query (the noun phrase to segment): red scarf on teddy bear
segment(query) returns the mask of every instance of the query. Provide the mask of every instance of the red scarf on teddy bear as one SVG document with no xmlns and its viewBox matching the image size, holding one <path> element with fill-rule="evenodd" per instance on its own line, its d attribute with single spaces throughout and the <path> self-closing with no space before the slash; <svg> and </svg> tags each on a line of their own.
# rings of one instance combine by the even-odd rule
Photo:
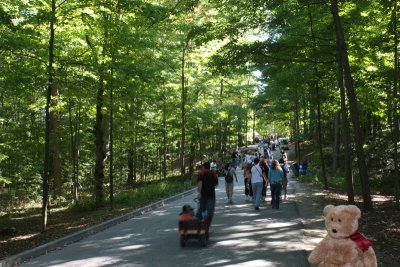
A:
<svg viewBox="0 0 400 267">
<path fill-rule="evenodd" d="M 350 239 L 354 241 L 359 248 L 364 252 L 368 250 L 371 246 L 371 242 L 367 239 L 357 230 L 356 232 L 349 236 Z"/>
</svg>

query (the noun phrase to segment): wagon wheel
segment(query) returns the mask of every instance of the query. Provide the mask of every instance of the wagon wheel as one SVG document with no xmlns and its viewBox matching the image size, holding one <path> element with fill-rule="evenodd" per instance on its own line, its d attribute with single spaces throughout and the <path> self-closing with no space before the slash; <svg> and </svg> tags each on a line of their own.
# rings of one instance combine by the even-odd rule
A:
<svg viewBox="0 0 400 267">
<path fill-rule="evenodd" d="M 186 245 L 186 239 L 184 235 L 181 235 L 180 238 L 180 245 L 181 247 L 185 247 Z"/>
<path fill-rule="evenodd" d="M 200 242 L 203 248 L 204 247 L 206 246 L 206 235 L 204 234 L 200 236 Z"/>
</svg>

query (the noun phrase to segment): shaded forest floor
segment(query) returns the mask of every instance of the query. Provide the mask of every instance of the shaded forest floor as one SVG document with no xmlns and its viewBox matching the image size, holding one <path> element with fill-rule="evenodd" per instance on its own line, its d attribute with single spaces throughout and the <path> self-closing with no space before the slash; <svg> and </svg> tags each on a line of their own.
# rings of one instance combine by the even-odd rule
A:
<svg viewBox="0 0 400 267">
<path fill-rule="evenodd" d="M 45 233 L 41 234 L 41 208 L 34 208 L 27 211 L 17 211 L 0 217 L 0 249 L 0 259 L 2 259 L 36 247 L 51 241 L 100 223 L 129 212 L 131 209 L 117 209 L 111 212 L 109 208 L 105 208 L 95 211 L 79 212 L 75 212 L 69 209 L 51 209 L 49 215 L 48 227 Z M 12 232 L 15 228 L 16 232 Z"/>
</svg>

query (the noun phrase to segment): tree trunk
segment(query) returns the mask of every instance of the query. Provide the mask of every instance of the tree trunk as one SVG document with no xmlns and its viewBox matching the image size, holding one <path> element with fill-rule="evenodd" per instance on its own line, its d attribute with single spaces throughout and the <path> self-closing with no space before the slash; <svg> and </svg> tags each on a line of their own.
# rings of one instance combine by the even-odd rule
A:
<svg viewBox="0 0 400 267">
<path fill-rule="evenodd" d="M 343 72 L 341 56 L 340 54 L 337 55 L 338 73 L 338 87 L 340 91 L 341 114 L 342 118 L 342 136 L 344 151 L 344 161 L 345 177 L 348 200 L 348 204 L 355 204 L 354 197 L 353 175 L 352 173 L 352 155 L 350 147 L 350 136 L 348 118 L 347 112 L 346 101 L 345 90 L 343 82 Z"/>
<path fill-rule="evenodd" d="M 393 153 L 394 167 L 393 174 L 395 181 L 395 192 L 396 208 L 400 210 L 400 183 L 399 178 L 400 180 L 399 173 L 398 145 L 399 137 L 399 126 L 398 103 L 399 102 L 398 95 L 398 76 L 399 68 L 398 63 L 399 59 L 398 54 L 398 46 L 399 40 L 398 42 L 397 23 L 397 0 L 393 0 L 394 5 L 392 18 L 393 22 L 394 40 L 394 66 L 393 99 L 393 128 L 392 126 L 393 132 L 393 145 L 394 149 Z"/>
<path fill-rule="evenodd" d="M 189 145 L 190 149 L 189 160 L 189 172 L 191 175 L 194 171 L 195 157 L 195 147 L 193 139 L 192 141 Z"/>
<path fill-rule="evenodd" d="M 319 74 L 316 61 L 315 63 L 314 61 L 315 83 L 315 88 L 317 107 L 317 123 L 318 139 L 320 158 L 321 165 L 322 171 L 322 175 L 325 189 L 328 189 L 328 182 L 326 174 L 324 157 L 323 150 L 322 138 L 321 107 L 320 91 L 319 82 Z M 316 41 L 315 37 L 313 19 L 310 9 L 310 5 L 308 5 L 308 11 L 310 22 L 310 28 L 312 40 L 312 46 L 314 53 L 315 51 Z"/>
<path fill-rule="evenodd" d="M 241 113 L 239 118 L 238 119 L 238 147 L 243 147 L 244 144 L 243 139 L 243 114 Z"/>
<path fill-rule="evenodd" d="M 255 133 L 256 129 L 255 131 L 256 125 L 256 113 L 257 112 L 253 111 L 253 134 L 252 132 L 253 144 L 255 141 L 255 137 L 256 135 Z"/>
<path fill-rule="evenodd" d="M 308 139 L 309 137 L 309 124 L 307 122 L 307 105 L 308 107 L 307 102 L 308 101 L 304 100 L 303 111 L 303 119 L 304 123 L 303 126 L 303 133 L 304 139 Z"/>
<path fill-rule="evenodd" d="M 75 150 L 74 143 L 75 143 L 74 138 L 74 129 L 72 121 L 72 105 L 71 100 L 68 105 L 68 117 L 69 121 L 70 139 L 71 156 L 72 162 L 72 185 L 73 183 L 72 192 L 73 196 L 74 194 L 75 186 L 75 173 L 76 175 L 75 169 L 76 171 L 75 153 L 74 148 Z M 76 197 L 74 196 L 74 200 L 76 201 Z"/>
<path fill-rule="evenodd" d="M 48 184 L 50 177 L 50 132 L 51 130 L 50 119 L 51 121 L 50 114 L 51 96 L 54 79 L 54 69 L 53 65 L 54 61 L 54 48 L 55 34 L 56 6 L 56 0 L 52 0 L 51 4 L 52 8 L 51 13 L 50 29 L 49 50 L 48 78 L 48 85 L 46 95 L 45 120 L 46 127 L 45 130 L 45 149 L 44 170 L 42 182 L 42 233 L 46 230 L 47 226 L 48 212 L 48 203 L 49 191 Z"/>
<path fill-rule="evenodd" d="M 80 149 L 80 125 L 81 115 L 80 111 L 81 107 L 79 102 L 76 118 L 75 133 L 75 147 L 76 167 L 76 178 L 75 180 L 76 182 L 74 190 L 74 196 L 76 196 L 76 200 L 78 200 L 79 177 Z"/>
<path fill-rule="evenodd" d="M 96 207 L 100 208 L 104 206 L 104 193 L 105 165 L 107 155 L 106 151 L 107 147 L 108 134 L 109 126 L 109 122 L 106 117 L 103 113 L 104 100 L 105 84 L 105 65 L 104 60 L 106 56 L 106 51 L 108 39 L 108 29 L 106 25 L 108 21 L 108 14 L 103 17 L 105 26 L 104 29 L 102 49 L 102 61 L 99 65 L 98 61 L 96 51 L 94 51 L 98 65 L 99 82 L 98 86 L 96 108 L 96 121 L 94 129 L 95 137 L 96 154 L 95 169 L 95 197 Z"/>
<path fill-rule="evenodd" d="M 249 127 L 248 122 L 249 116 L 248 111 L 246 108 L 245 123 L 245 146 L 247 149 L 248 143 L 248 133 Z M 249 99 L 249 93 L 250 92 L 246 91 L 246 101 L 250 100 Z"/>
<path fill-rule="evenodd" d="M 372 126 L 372 119 L 373 115 L 371 111 L 368 111 L 367 115 L 367 121 L 365 126 L 365 130 L 366 142 L 369 143 L 371 141 L 373 141 L 372 136 L 372 131 L 373 133 Z M 368 100 L 367 98 L 367 102 L 369 102 Z"/>
<path fill-rule="evenodd" d="M 104 203 L 103 202 L 104 199 L 103 194 L 103 186 L 105 174 L 104 173 L 106 156 L 105 147 L 104 136 L 103 121 L 104 117 L 102 113 L 103 104 L 104 98 L 104 85 L 103 70 L 101 70 L 100 75 L 99 86 L 97 94 L 96 115 L 96 122 L 94 131 L 95 133 L 96 157 L 95 166 L 95 199 L 97 208 L 103 207 Z"/>
<path fill-rule="evenodd" d="M 166 96 L 165 87 L 164 83 L 162 88 L 163 96 L 163 109 L 162 122 L 163 126 L 162 135 L 163 136 L 162 143 L 162 175 L 163 179 L 166 179 L 167 175 L 167 159 L 166 155 L 167 153 L 167 135 L 166 110 Z"/>
<path fill-rule="evenodd" d="M 347 95 L 349 102 L 351 117 L 353 124 L 355 138 L 355 144 L 358 161 L 358 165 L 361 184 L 362 194 L 364 202 L 364 210 L 369 211 L 373 209 L 368 175 L 367 168 L 363 146 L 362 135 L 357 105 L 357 99 L 356 92 L 354 88 L 353 83 L 348 56 L 347 49 L 344 37 L 342 26 L 340 20 L 338 8 L 338 0 L 331 0 L 331 10 L 333 17 L 335 27 L 338 53 L 340 54 L 343 66 L 345 83 Z"/>
<path fill-rule="evenodd" d="M 133 145 L 132 143 L 133 149 L 133 184 L 135 184 L 138 180 L 138 167 L 139 165 L 137 144 L 138 142 L 138 136 L 136 124 L 138 122 L 135 122 L 134 132 L 133 141 Z"/>
<path fill-rule="evenodd" d="M 158 176 L 158 180 L 162 180 L 163 178 L 163 160 L 162 151 L 163 153 L 162 145 L 161 145 L 157 148 L 158 160 L 158 167 L 157 165 L 159 173 Z M 162 144 L 162 140 L 160 138 L 159 143 Z"/>
<path fill-rule="evenodd" d="M 296 136 L 295 149 L 295 153 L 297 157 L 297 161 L 299 165 L 301 162 L 300 139 L 300 126 L 299 124 L 300 120 L 299 115 L 300 117 L 299 103 L 298 90 L 296 87 L 295 92 L 295 132 Z M 273 141 L 272 139 L 271 141 Z"/>
<path fill-rule="evenodd" d="M 78 130 L 77 129 L 78 121 L 76 121 L 75 126 L 76 124 L 75 129 L 72 121 L 72 103 L 69 103 L 68 107 L 69 119 L 70 136 L 71 140 L 71 148 L 72 168 L 72 185 L 73 183 L 72 192 L 74 198 L 74 202 L 78 200 L 78 184 L 77 163 L 77 134 Z M 75 119 L 78 120 L 78 112 Z"/>
<path fill-rule="evenodd" d="M 128 152 L 128 158 L 127 163 L 128 167 L 127 184 L 128 186 L 132 187 L 134 183 L 134 154 L 133 149 L 129 149 Z"/>
<path fill-rule="evenodd" d="M 182 180 L 184 179 L 185 173 L 185 157 L 186 137 L 186 111 L 185 107 L 186 103 L 186 99 L 187 95 L 186 96 L 185 75 L 185 59 L 186 49 L 188 45 L 189 44 L 185 43 L 182 53 L 181 66 L 181 118 L 181 135 L 180 156 L 180 172 Z"/>
<path fill-rule="evenodd" d="M 202 166 L 203 162 L 203 152 L 206 151 L 204 148 L 203 142 L 201 134 L 201 130 L 199 125 L 197 122 L 196 126 L 198 142 L 199 142 L 199 148 L 200 154 L 199 152 L 200 159 L 200 163 Z M 213 157 L 213 155 L 209 155 L 212 157 Z"/>
<path fill-rule="evenodd" d="M 321 116 L 321 107 L 319 95 L 319 86 L 317 81 L 316 83 L 316 87 L 317 105 L 317 122 L 318 138 L 319 150 L 321 165 L 322 171 L 322 175 L 325 189 L 328 189 L 328 182 L 326 174 L 325 165 L 325 161 L 323 151 L 322 129 Z M 316 74 L 318 73 L 316 69 Z"/>
<path fill-rule="evenodd" d="M 339 111 L 335 113 L 334 132 L 333 152 L 332 159 L 332 166 L 333 170 L 336 170 L 338 167 L 338 162 L 339 146 L 340 144 L 339 139 L 339 119 L 340 115 Z"/>
<path fill-rule="evenodd" d="M 223 148 L 224 147 L 223 142 L 223 125 L 222 118 L 219 122 L 218 133 L 218 152 L 222 154 Z M 223 91 L 224 87 L 223 80 L 222 78 L 220 81 L 220 98 L 219 105 L 220 103 L 220 108 L 222 108 L 223 102 Z"/>
<path fill-rule="evenodd" d="M 50 111 L 50 159 L 52 167 L 53 183 L 53 197 L 56 198 L 62 195 L 62 172 L 61 153 L 60 130 L 61 128 L 60 121 L 57 110 L 59 95 L 58 85 L 53 81 L 52 89 L 51 104 L 51 109 L 55 111 Z"/>
<path fill-rule="evenodd" d="M 113 107 L 114 103 L 113 94 L 113 85 L 114 84 L 110 83 L 110 109 L 109 130 L 109 144 L 110 142 L 109 151 L 109 159 L 110 157 L 109 166 L 109 181 L 110 185 L 109 189 L 110 205 L 110 209 L 114 209 L 114 168 L 113 161 L 114 157 L 113 144 Z M 111 70 L 111 79 L 113 79 L 113 73 Z"/>
</svg>

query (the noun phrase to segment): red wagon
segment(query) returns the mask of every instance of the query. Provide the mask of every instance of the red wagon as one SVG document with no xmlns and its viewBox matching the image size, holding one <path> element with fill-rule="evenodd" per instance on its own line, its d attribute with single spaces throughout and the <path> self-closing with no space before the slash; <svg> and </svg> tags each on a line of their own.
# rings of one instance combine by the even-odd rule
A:
<svg viewBox="0 0 400 267">
<path fill-rule="evenodd" d="M 179 221 L 179 223 L 180 243 L 181 247 L 185 247 L 188 240 L 193 239 L 197 239 L 204 248 L 209 237 L 209 221 L 208 219 L 202 220 L 194 219 L 196 220 L 186 221 Z"/>
</svg>

